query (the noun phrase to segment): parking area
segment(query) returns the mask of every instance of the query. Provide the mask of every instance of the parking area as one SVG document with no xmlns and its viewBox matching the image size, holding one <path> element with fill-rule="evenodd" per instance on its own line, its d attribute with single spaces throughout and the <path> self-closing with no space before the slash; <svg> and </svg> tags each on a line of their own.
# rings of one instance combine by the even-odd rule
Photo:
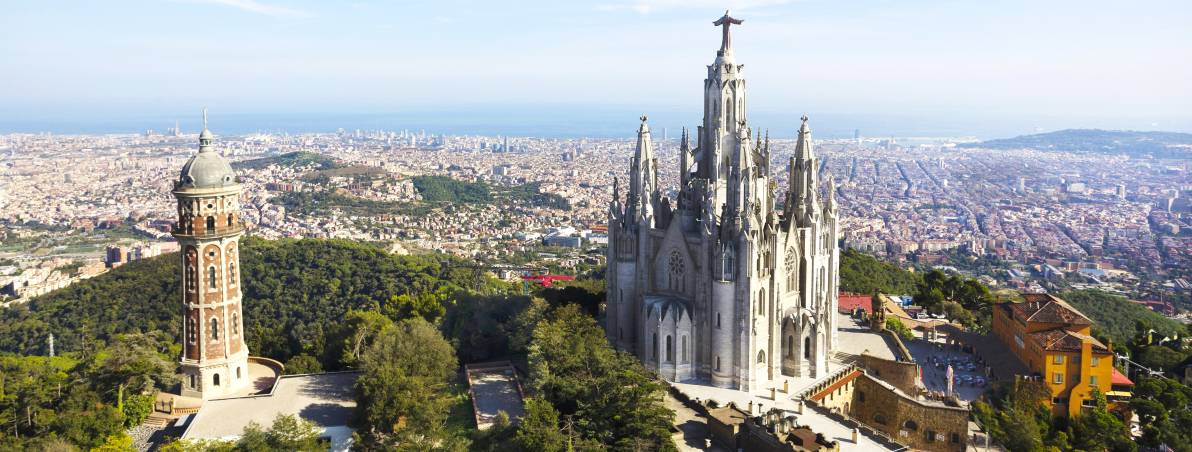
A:
<svg viewBox="0 0 1192 452">
<path fill-rule="evenodd" d="M 947 370 L 951 365 L 954 376 L 953 393 L 962 401 L 971 401 L 979 398 L 989 385 L 988 367 L 972 354 L 962 351 L 957 347 L 949 346 L 939 342 L 930 342 L 920 339 L 906 341 L 905 344 L 922 370 L 923 385 L 930 391 L 942 393 L 947 392 Z"/>
</svg>

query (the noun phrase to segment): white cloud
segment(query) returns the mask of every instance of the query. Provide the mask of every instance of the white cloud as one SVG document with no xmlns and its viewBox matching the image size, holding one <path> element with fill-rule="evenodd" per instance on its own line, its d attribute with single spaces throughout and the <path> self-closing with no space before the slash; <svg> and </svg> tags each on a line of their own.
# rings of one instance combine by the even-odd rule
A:
<svg viewBox="0 0 1192 452">
<path fill-rule="evenodd" d="M 734 11 L 743 11 L 790 3 L 791 0 L 666 0 L 625 0 L 614 3 L 607 3 L 596 6 L 596 10 L 609 11 L 632 11 L 641 14 L 649 14 L 653 12 L 678 9 L 716 9 L 724 7 Z"/>
<path fill-rule="evenodd" d="M 311 15 L 308 11 L 261 3 L 255 0 L 189 0 L 196 3 L 201 3 L 214 4 L 232 7 L 245 11 L 275 17 L 306 17 Z"/>
</svg>

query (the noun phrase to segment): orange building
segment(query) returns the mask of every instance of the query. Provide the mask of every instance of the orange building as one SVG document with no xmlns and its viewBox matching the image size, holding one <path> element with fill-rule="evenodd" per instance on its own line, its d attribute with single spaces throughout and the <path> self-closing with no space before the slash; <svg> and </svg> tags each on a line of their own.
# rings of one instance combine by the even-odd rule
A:
<svg viewBox="0 0 1192 452">
<path fill-rule="evenodd" d="M 1097 388 L 1113 405 L 1128 400 L 1131 394 L 1132 382 L 1114 368 L 1114 356 L 1111 349 L 1091 336 L 1092 321 L 1062 299 L 1048 294 L 1024 294 L 1025 301 L 1001 303 L 993 308 L 992 331 L 1034 375 L 1047 384 L 1052 396 L 1050 404 L 1054 416 L 1075 416 L 1080 414 L 1082 409 L 1093 405 L 1092 390 Z"/>
</svg>

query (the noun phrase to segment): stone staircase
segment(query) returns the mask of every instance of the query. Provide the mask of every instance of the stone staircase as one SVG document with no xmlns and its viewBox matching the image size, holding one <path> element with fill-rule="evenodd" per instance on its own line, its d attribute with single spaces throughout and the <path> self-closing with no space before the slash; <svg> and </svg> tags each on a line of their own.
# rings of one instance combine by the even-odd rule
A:
<svg viewBox="0 0 1192 452">
<path fill-rule="evenodd" d="M 841 351 L 835 351 L 832 360 L 845 366 L 849 366 L 853 365 L 860 364 L 860 355 L 845 352 Z"/>
<path fill-rule="evenodd" d="M 172 416 L 169 414 L 155 411 L 144 420 L 143 425 L 155 428 L 163 428 L 167 426 L 175 420 L 178 416 Z"/>
</svg>

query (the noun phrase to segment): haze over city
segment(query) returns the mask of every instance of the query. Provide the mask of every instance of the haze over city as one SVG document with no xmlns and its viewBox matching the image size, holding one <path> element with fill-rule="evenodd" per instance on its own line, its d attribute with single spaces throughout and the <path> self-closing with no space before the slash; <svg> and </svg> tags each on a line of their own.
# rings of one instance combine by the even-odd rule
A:
<svg viewBox="0 0 1192 452">
<path fill-rule="evenodd" d="M 417 127 L 456 134 L 481 125 L 519 135 L 578 136 L 626 136 L 635 115 L 650 110 L 657 126 L 675 128 L 698 120 L 700 106 L 686 97 L 699 86 L 705 49 L 716 44 L 706 17 L 727 7 L 748 18 L 750 47 L 739 51 L 750 72 L 750 90 L 768 94 L 751 98 L 752 116 L 781 136 L 792 136 L 802 112 L 815 113 L 823 137 L 845 137 L 857 128 L 874 136 L 974 136 L 989 138 L 1068 128 L 1192 131 L 1192 91 L 1174 88 L 1192 78 L 1192 61 L 1181 57 L 1192 39 L 1186 31 L 1192 7 L 1180 1 L 1110 2 L 781 1 L 755 0 L 722 2 L 650 0 L 559 2 L 378 1 L 334 2 L 263 0 L 57 2 L 7 1 L 0 23 L 0 131 L 131 132 L 165 128 L 178 118 L 186 130 L 198 128 L 193 111 L 203 104 L 225 116 L 224 131 L 332 131 L 339 127 Z M 534 133 L 525 123 L 542 124 L 547 130 Z"/>
</svg>

